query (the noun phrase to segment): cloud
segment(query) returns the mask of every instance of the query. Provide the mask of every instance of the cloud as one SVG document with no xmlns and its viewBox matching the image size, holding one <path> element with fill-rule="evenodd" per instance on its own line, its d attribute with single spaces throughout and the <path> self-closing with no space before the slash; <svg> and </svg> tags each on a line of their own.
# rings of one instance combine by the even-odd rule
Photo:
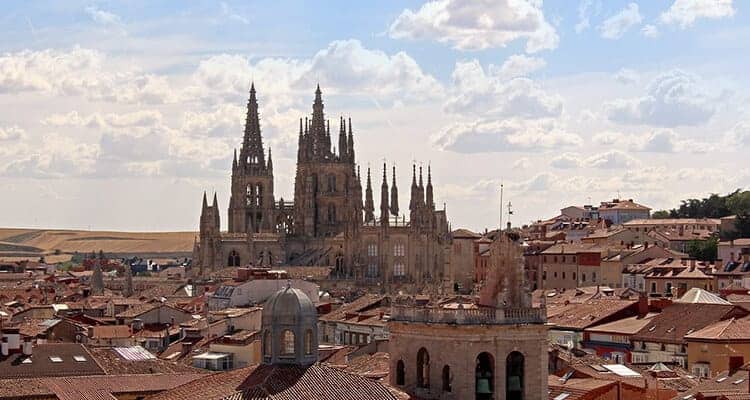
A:
<svg viewBox="0 0 750 400">
<path fill-rule="evenodd" d="M 738 123 L 726 134 L 727 141 L 729 146 L 750 146 L 750 121 L 745 120 Z"/>
<path fill-rule="evenodd" d="M 125 113 L 110 113 L 104 114 L 96 113 L 85 116 L 80 115 L 77 111 L 71 111 L 66 114 L 53 114 L 41 121 L 43 125 L 54 126 L 74 126 L 96 128 L 123 128 L 146 127 L 162 124 L 162 114 L 157 110 L 140 110 L 135 112 Z"/>
<path fill-rule="evenodd" d="M 622 68 L 615 75 L 615 80 L 621 83 L 626 84 L 634 84 L 638 82 L 640 78 L 638 73 L 632 69 Z"/>
<path fill-rule="evenodd" d="M 604 109 L 609 121 L 626 124 L 643 124 L 656 126 L 671 127 L 686 125 L 694 126 L 706 123 L 714 115 L 715 107 L 699 86 L 699 79 L 695 75 L 679 70 L 673 70 L 659 75 L 648 85 L 646 95 L 638 98 L 624 99 L 618 99 L 605 103 Z"/>
<path fill-rule="evenodd" d="M 407 8 L 398 16 L 390 26 L 388 32 L 391 37 L 396 39 L 433 40 L 443 43 L 449 43 L 457 50 L 480 50 L 507 46 L 511 42 L 521 39 L 526 39 L 526 52 L 532 53 L 547 49 L 557 48 L 559 38 L 553 26 L 545 18 L 540 1 L 492 0 L 465 1 L 455 0 L 437 0 L 425 3 L 415 12 Z"/>
<path fill-rule="evenodd" d="M 521 54 L 515 54 L 517 55 L 512 55 L 498 68 L 493 65 L 490 66 L 490 72 L 499 77 L 506 79 L 527 76 L 533 72 L 546 66 L 546 62 L 544 59 L 536 57 L 532 57 Z"/>
<path fill-rule="evenodd" d="M 693 25 L 695 21 L 702 18 L 711 19 L 719 19 L 728 17 L 732 17 L 735 13 L 733 6 L 733 0 L 675 0 L 669 9 L 660 15 L 660 22 L 679 26 L 681 29 L 685 29 Z"/>
<path fill-rule="evenodd" d="M 564 169 L 578 168 L 582 166 L 582 161 L 580 155 L 572 153 L 564 153 L 555 157 L 550 161 L 550 165 L 555 168 Z"/>
<path fill-rule="evenodd" d="M 436 79 L 423 71 L 413 58 L 404 52 L 389 55 L 379 50 L 366 49 L 358 40 L 341 40 L 332 42 L 310 59 L 263 58 L 252 63 L 246 57 L 225 54 L 214 56 L 202 61 L 191 78 L 192 86 L 186 90 L 186 97 L 199 97 L 211 102 L 220 99 L 235 101 L 246 96 L 251 80 L 258 82 L 259 95 L 269 95 L 265 104 L 268 109 L 293 106 L 299 100 L 299 93 L 310 93 L 319 81 L 325 93 L 330 91 L 351 94 L 364 94 L 382 99 L 386 98 L 418 101 L 442 95 L 442 87 Z"/>
<path fill-rule="evenodd" d="M 618 13 L 608 18 L 601 23 L 598 28 L 602 37 L 606 39 L 620 39 L 631 27 L 638 25 L 642 22 L 643 18 L 640 13 L 638 5 L 635 3 L 631 3 Z"/>
<path fill-rule="evenodd" d="M 348 93 L 355 92 L 363 92 L 385 94 L 390 95 L 399 94 L 399 97 L 421 99 L 427 97 L 434 97 L 442 94 L 441 86 L 431 75 L 424 73 L 416 61 L 404 52 L 398 52 L 391 56 L 380 50 L 372 50 L 364 48 L 359 40 L 338 40 L 330 43 L 327 48 L 319 51 L 311 60 L 309 68 L 301 75 L 296 83 L 297 88 L 308 90 L 317 82 L 325 82 Z"/>
<path fill-rule="evenodd" d="M 69 137 L 54 133 L 44 136 L 41 146 L 17 155 L 10 163 L 0 167 L 0 175 L 14 177 L 53 178 L 59 178 L 69 176 L 80 176 L 93 173 L 99 151 L 98 145 L 80 142 Z"/>
<path fill-rule="evenodd" d="M 523 170 L 531 168 L 532 164 L 532 162 L 526 157 L 522 157 L 518 159 L 513 163 L 513 168 Z"/>
<path fill-rule="evenodd" d="M 13 125 L 14 126 L 10 126 L 4 127 L 0 126 L 0 142 L 9 142 L 18 141 L 25 137 L 25 131 L 21 128 L 17 126 Z"/>
<path fill-rule="evenodd" d="M 586 159 L 584 165 L 591 168 L 612 169 L 618 169 L 631 168 L 639 165 L 640 163 L 637 159 L 624 152 L 616 150 L 609 151 L 597 154 Z"/>
<path fill-rule="evenodd" d="M 547 93 L 538 83 L 528 78 L 514 78 L 506 81 L 499 76 L 486 74 L 478 60 L 457 62 L 452 77 L 453 85 L 450 92 L 445 107 L 447 111 L 454 113 L 474 114 L 483 116 L 536 118 L 557 117 L 562 113 L 563 105 L 562 99 L 559 95 Z"/>
<path fill-rule="evenodd" d="M 661 34 L 656 26 L 651 24 L 648 24 L 643 26 L 641 30 L 641 34 L 645 37 L 650 38 L 656 38 Z"/>
<path fill-rule="evenodd" d="M 242 132 L 244 117 L 246 110 L 242 107 L 232 104 L 221 104 L 212 111 L 208 112 L 198 112 L 186 111 L 183 115 L 182 131 L 193 136 L 229 137 L 236 138 Z"/>
<path fill-rule="evenodd" d="M 166 77 L 140 73 L 134 70 L 118 71 L 109 65 L 105 65 L 106 59 L 105 55 L 99 51 L 76 47 L 68 51 L 52 49 L 35 51 L 25 50 L 13 53 L 7 53 L 0 56 L 0 93 L 40 92 L 47 95 L 58 96 L 83 96 L 92 100 L 101 100 L 114 102 L 158 104 L 173 101 L 174 96 Z"/>
<path fill-rule="evenodd" d="M 560 148 L 580 146 L 583 141 L 579 135 L 567 132 L 557 127 L 553 120 L 538 120 L 534 121 L 515 118 L 497 120 L 480 120 L 472 122 L 463 122 L 451 124 L 433 138 L 433 142 L 439 149 L 463 153 L 503 152 L 510 151 L 532 151 L 542 148 Z"/>
<path fill-rule="evenodd" d="M 98 24 L 103 25 L 121 25 L 121 18 L 117 15 L 113 13 L 100 9 L 93 5 L 85 8 L 86 13 L 92 20 Z"/>
<path fill-rule="evenodd" d="M 597 15 L 601 12 L 601 7 L 602 5 L 600 1 L 588 0 L 582 0 L 579 4 L 578 11 L 578 23 L 574 27 L 575 33 L 580 33 L 589 28 L 590 26 L 590 17 Z"/>
<path fill-rule="evenodd" d="M 236 12 L 225 2 L 220 2 L 221 11 L 221 15 L 226 18 L 232 21 L 238 22 L 247 26 L 250 22 L 247 18 L 241 15 Z"/>
<path fill-rule="evenodd" d="M 685 152 L 694 153 L 704 153 L 716 150 L 716 146 L 710 143 L 703 142 L 684 137 L 671 129 L 657 129 L 649 133 L 641 134 L 627 134 L 615 132 L 602 132 L 593 136 L 594 143 L 604 146 L 614 146 L 627 149 L 632 152 L 661 153 L 681 153 Z"/>
<path fill-rule="evenodd" d="M 574 153 L 564 153 L 557 156 L 551 160 L 550 165 L 555 168 L 564 169 L 581 168 L 585 167 L 603 169 L 621 169 L 634 167 L 640 164 L 638 160 L 628 154 L 618 150 L 611 150 L 587 157 Z"/>
</svg>

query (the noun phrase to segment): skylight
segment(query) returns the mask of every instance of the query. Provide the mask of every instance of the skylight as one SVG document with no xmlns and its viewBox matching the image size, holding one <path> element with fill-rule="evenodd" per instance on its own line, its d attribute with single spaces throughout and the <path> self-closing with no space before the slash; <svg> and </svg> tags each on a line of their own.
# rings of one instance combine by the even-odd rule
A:
<svg viewBox="0 0 750 400">
<path fill-rule="evenodd" d="M 737 385 L 743 382 L 744 382 L 745 379 L 743 378 L 744 379 L 739 379 L 733 382 L 733 384 Z"/>
<path fill-rule="evenodd" d="M 61 357 L 57 356 L 50 356 L 49 358 L 51 362 L 56 363 L 62 363 L 63 361 Z"/>
<path fill-rule="evenodd" d="M 562 393 L 553 398 L 553 400 L 563 400 L 569 397 L 570 395 L 569 393 L 565 392 L 563 393 Z"/>
<path fill-rule="evenodd" d="M 31 357 L 29 357 L 25 358 L 22 362 L 22 364 L 31 364 L 32 362 L 32 361 Z"/>
<path fill-rule="evenodd" d="M 717 378 L 716 381 L 718 383 L 722 382 L 728 379 L 728 376 L 722 376 L 724 377 Z"/>
<path fill-rule="evenodd" d="M 77 362 L 85 362 L 88 360 L 83 356 L 73 356 L 73 359 Z"/>
</svg>

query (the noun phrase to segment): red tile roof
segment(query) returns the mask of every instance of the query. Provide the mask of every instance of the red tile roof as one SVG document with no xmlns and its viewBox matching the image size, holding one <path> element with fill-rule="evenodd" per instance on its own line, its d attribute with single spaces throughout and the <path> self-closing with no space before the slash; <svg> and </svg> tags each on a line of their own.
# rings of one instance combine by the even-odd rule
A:
<svg viewBox="0 0 750 400">
<path fill-rule="evenodd" d="M 149 398 L 155 400 L 164 400 L 193 398 L 205 400 L 224 400 L 267 399 L 281 400 L 304 399 L 350 400 L 409 399 L 408 395 L 380 383 L 321 364 L 314 364 L 308 367 L 272 365 L 258 365 L 222 373 L 211 375 Z"/>
</svg>

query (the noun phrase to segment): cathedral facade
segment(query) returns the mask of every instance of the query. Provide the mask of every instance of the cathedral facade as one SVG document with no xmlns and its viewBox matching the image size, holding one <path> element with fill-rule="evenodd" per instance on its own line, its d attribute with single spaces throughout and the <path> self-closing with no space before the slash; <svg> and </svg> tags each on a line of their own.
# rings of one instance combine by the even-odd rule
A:
<svg viewBox="0 0 750 400">
<path fill-rule="evenodd" d="M 364 194 L 359 166 L 356 162 L 354 136 L 351 120 L 339 119 L 337 144 L 331 133 L 330 121 L 325 118 L 321 89 L 316 89 L 311 118 L 300 119 L 294 197 L 291 202 L 275 196 L 271 149 L 264 151 L 256 93 L 254 85 L 250 89 L 243 141 L 238 155 L 236 149 L 232 166 L 231 189 L 227 216 L 228 230 L 222 233 L 220 212 L 216 193 L 210 206 L 204 192 L 198 239 L 194 245 L 193 264 L 203 271 L 226 267 L 252 266 L 333 266 L 332 277 L 380 284 L 437 282 L 442 278 L 446 259 L 445 255 L 450 236 L 445 209 L 437 210 L 435 206 L 431 172 L 428 166 L 425 186 L 422 168 L 413 166 L 408 218 L 405 212 L 400 218 L 396 170 L 392 167 L 391 185 L 388 184 L 387 165 L 383 164 L 379 214 L 376 218 L 371 170 L 367 168 Z"/>
</svg>

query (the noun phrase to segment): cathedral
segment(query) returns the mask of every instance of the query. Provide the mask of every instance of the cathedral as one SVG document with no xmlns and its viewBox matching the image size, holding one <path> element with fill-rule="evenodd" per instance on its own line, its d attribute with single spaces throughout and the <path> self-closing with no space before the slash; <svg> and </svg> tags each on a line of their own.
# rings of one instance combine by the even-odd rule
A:
<svg viewBox="0 0 750 400">
<path fill-rule="evenodd" d="M 253 84 L 250 90 L 242 145 L 232 164 L 231 187 L 227 218 L 228 230 L 222 233 L 218 200 L 215 193 L 211 205 L 204 193 L 200 219 L 199 236 L 194 246 L 193 263 L 203 271 L 226 267 L 255 266 L 332 266 L 332 278 L 354 280 L 361 283 L 389 285 L 394 284 L 439 282 L 443 276 L 450 237 L 450 231 L 445 209 L 436 210 L 431 172 L 428 166 L 425 185 L 422 167 L 412 166 L 408 220 L 405 213 L 400 217 L 395 165 L 391 170 L 391 185 L 387 176 L 388 168 L 383 164 L 379 216 L 375 214 L 372 171 L 366 170 L 364 194 L 359 166 L 356 161 L 354 135 L 351 119 L 339 118 L 338 145 L 332 139 L 330 122 L 325 116 L 321 90 L 317 86 L 311 118 L 300 119 L 294 195 L 292 202 L 275 197 L 272 155 L 264 150 L 256 92 Z"/>
</svg>

